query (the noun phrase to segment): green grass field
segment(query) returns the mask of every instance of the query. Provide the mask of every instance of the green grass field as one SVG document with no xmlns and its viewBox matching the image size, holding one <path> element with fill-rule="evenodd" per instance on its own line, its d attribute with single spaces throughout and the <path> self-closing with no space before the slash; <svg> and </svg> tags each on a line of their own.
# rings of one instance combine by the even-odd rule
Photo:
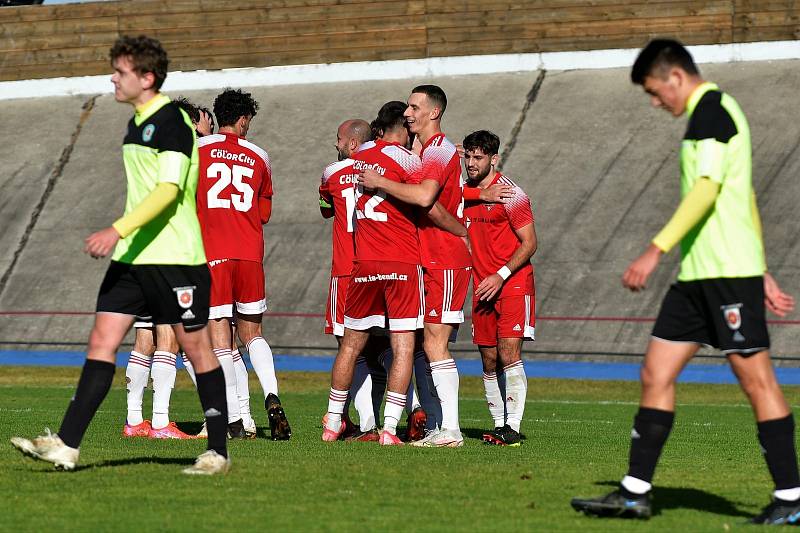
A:
<svg viewBox="0 0 800 533">
<path fill-rule="evenodd" d="M 320 419 L 327 405 L 328 375 L 315 373 L 287 373 L 279 376 L 284 404 L 295 434 L 290 442 L 238 441 L 231 444 L 232 469 L 228 476 L 208 478 L 187 477 L 179 473 L 205 446 L 199 441 L 156 441 L 123 439 L 120 434 L 125 414 L 124 372 L 118 370 L 115 384 L 83 441 L 79 471 L 64 473 L 22 457 L 7 441 L 13 435 L 34 436 L 47 426 L 55 431 L 76 384 L 79 368 L 1 367 L 0 378 L 0 470 L 0 530 L 204 530 L 225 529 L 310 530 L 354 530 L 569 531 L 652 530 L 721 531 L 739 527 L 769 501 L 771 485 L 758 445 L 751 413 L 737 387 L 724 385 L 680 385 L 676 425 L 656 474 L 655 517 L 648 522 L 608 521 L 583 517 L 568 506 L 572 496 L 592 496 L 608 491 L 625 472 L 631 424 L 638 396 L 637 383 L 558 380 L 530 380 L 523 432 L 527 438 L 520 448 L 497 448 L 481 444 L 480 434 L 491 425 L 480 378 L 462 378 L 461 421 L 468 442 L 460 449 L 381 448 L 371 443 L 322 443 Z M 200 403 L 186 375 L 181 373 L 173 397 L 172 417 L 185 429 L 199 429 Z M 785 388 L 791 404 L 800 404 L 800 387 Z M 252 403 L 261 427 L 267 422 L 256 395 Z M 254 380 L 250 390 L 259 391 Z"/>
</svg>

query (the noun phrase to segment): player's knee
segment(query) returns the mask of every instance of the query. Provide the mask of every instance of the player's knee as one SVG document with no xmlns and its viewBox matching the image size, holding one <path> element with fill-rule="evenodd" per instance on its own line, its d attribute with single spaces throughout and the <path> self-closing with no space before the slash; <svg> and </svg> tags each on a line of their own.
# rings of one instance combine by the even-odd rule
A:
<svg viewBox="0 0 800 533">
<path fill-rule="evenodd" d="M 101 350 L 106 351 L 110 350 L 114 352 L 117 348 L 117 340 L 115 336 L 109 334 L 98 327 L 94 327 L 90 333 L 89 342 L 89 350 L 94 351 Z"/>
<path fill-rule="evenodd" d="M 675 379 L 671 375 L 661 372 L 649 366 L 645 365 L 640 369 L 640 377 L 643 388 L 650 390 L 665 390 L 674 386 Z"/>
<path fill-rule="evenodd" d="M 759 375 L 745 375 L 739 377 L 740 386 L 748 397 L 757 399 L 767 397 L 776 394 L 780 394 L 780 390 L 774 378 L 768 376 L 757 374 Z"/>
</svg>

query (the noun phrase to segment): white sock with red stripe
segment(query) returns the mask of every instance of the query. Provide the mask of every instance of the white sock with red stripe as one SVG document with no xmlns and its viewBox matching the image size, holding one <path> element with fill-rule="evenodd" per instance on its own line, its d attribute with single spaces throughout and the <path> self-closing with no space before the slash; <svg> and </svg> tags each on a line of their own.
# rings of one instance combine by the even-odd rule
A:
<svg viewBox="0 0 800 533">
<path fill-rule="evenodd" d="M 239 401 L 239 409 L 241 418 L 242 418 L 244 427 L 248 428 L 253 427 L 255 423 L 251 416 L 250 405 L 249 380 L 246 365 L 237 347 L 232 352 L 232 356 L 236 377 L 237 396 Z"/>
<path fill-rule="evenodd" d="M 171 393 L 175 385 L 176 373 L 175 361 L 177 355 L 166 351 L 155 351 L 152 361 L 151 372 L 154 393 L 153 398 L 153 409 L 152 428 L 159 429 L 166 427 L 169 423 L 169 409 Z"/>
<path fill-rule="evenodd" d="M 197 382 L 195 372 L 192 364 L 188 357 L 184 354 L 182 354 L 182 361 L 185 368 L 189 376 L 195 387 L 197 387 Z"/>
<path fill-rule="evenodd" d="M 326 428 L 336 432 L 340 431 L 342 422 L 342 416 L 348 396 L 348 391 L 343 391 L 332 388 L 330 388 Z"/>
<path fill-rule="evenodd" d="M 427 416 L 426 429 L 432 429 L 441 424 L 442 416 L 442 409 L 431 375 L 431 368 L 427 361 L 427 357 L 424 351 L 419 351 L 414 354 L 414 376 L 421 405 L 425 411 Z"/>
<path fill-rule="evenodd" d="M 127 424 L 134 426 L 143 423 L 142 410 L 142 403 L 145 390 L 150 372 L 151 358 L 136 351 L 131 351 L 128 364 L 126 369 L 127 395 Z"/>
<path fill-rule="evenodd" d="M 451 430 L 460 430 L 458 410 L 459 377 L 456 365 L 454 360 L 452 358 L 441 361 L 430 363 L 431 371 L 433 382 L 436 388 L 437 395 L 440 400 L 442 413 L 441 428 Z"/>
<path fill-rule="evenodd" d="M 485 394 L 489 410 L 494 422 L 494 427 L 502 427 L 505 423 L 505 404 L 502 393 L 499 386 L 496 372 L 487 373 L 483 372 L 483 379 L 485 390 Z"/>
<path fill-rule="evenodd" d="M 226 398 L 226 402 L 228 409 L 228 423 L 239 420 L 241 417 L 239 410 L 239 403 L 237 387 L 236 371 L 234 367 L 231 350 L 222 348 L 213 350 L 222 368 L 225 380 Z"/>
<path fill-rule="evenodd" d="M 507 424 L 516 431 L 519 431 L 524 412 L 527 393 L 527 378 L 522 360 L 505 366 L 504 371 L 506 382 L 505 402 L 507 413 Z"/>
<path fill-rule="evenodd" d="M 360 431 L 365 432 L 370 430 L 376 427 L 375 416 L 372 399 L 372 378 L 365 358 L 357 357 L 353 381 L 350 390 L 350 395 L 353 399 L 354 405 L 359 417 L 359 423 Z"/>
<path fill-rule="evenodd" d="M 248 343 L 247 348 L 250 358 L 251 363 L 257 375 L 263 390 L 265 399 L 270 393 L 278 395 L 278 386 L 274 366 L 272 350 L 265 339 L 259 336 L 254 338 Z"/>
<path fill-rule="evenodd" d="M 383 429 L 393 435 L 396 435 L 396 429 L 405 407 L 406 399 L 406 394 L 389 391 L 386 396 L 386 401 L 384 411 L 384 424 Z"/>
</svg>

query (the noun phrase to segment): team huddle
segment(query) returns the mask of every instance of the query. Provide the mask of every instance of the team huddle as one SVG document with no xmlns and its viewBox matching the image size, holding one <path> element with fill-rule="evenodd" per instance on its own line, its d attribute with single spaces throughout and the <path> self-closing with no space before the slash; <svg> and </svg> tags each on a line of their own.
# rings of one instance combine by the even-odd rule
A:
<svg viewBox="0 0 800 533">
<path fill-rule="evenodd" d="M 498 171 L 500 139 L 488 130 L 473 131 L 457 145 L 443 135 L 440 125 L 448 103 L 444 91 L 434 84 L 415 86 L 405 102 L 391 101 L 380 107 L 374 120 L 348 119 L 337 129 L 338 160 L 325 168 L 318 191 L 321 216 L 332 219 L 332 265 L 324 331 L 338 339 L 322 441 L 352 440 L 425 447 L 459 447 L 465 444 L 459 421 L 459 373 L 448 347 L 464 320 L 464 307 L 472 284 L 472 340 L 481 353 L 486 400 L 494 426 L 483 435 L 484 443 L 518 447 L 528 387 L 520 350 L 525 339 L 534 339 L 535 318 L 533 257 L 538 245 L 530 199 L 513 181 Z M 115 100 L 135 107 L 122 147 L 128 186 L 124 216 L 86 238 L 84 251 L 96 259 L 114 253 L 98 293 L 95 319 L 80 380 L 57 433 L 10 440 L 21 453 L 65 470 L 75 469 L 84 433 L 112 385 L 117 349 L 138 317 L 136 345 L 127 368 L 128 411 L 123 433 L 126 437 L 191 438 L 169 421 L 169 401 L 179 347 L 195 384 L 204 414 L 207 449 L 184 473 L 210 475 L 229 471 L 227 439 L 256 437 L 245 366 L 237 346 L 245 345 L 263 391 L 272 440 L 287 440 L 293 435 L 280 401 L 272 354 L 260 328 L 265 306 L 262 230 L 272 211 L 272 172 L 268 153 L 245 138 L 259 106 L 247 92 L 227 89 L 215 99 L 213 113 L 159 93 L 167 73 L 168 57 L 158 41 L 142 36 L 119 38 L 110 51 Z M 765 310 L 783 316 L 794 309 L 794 299 L 783 291 L 767 269 L 760 218 L 752 182 L 752 150 L 748 122 L 734 98 L 703 79 L 690 53 L 677 41 L 656 38 L 639 53 L 630 78 L 648 94 L 652 105 L 690 119 L 681 146 L 681 202 L 670 220 L 622 275 L 622 286 L 635 292 L 644 290 L 662 255 L 681 245 L 680 274 L 662 302 L 642 364 L 640 404 L 632 425 L 628 470 L 617 488 L 603 497 L 571 499 L 574 510 L 600 517 L 649 518 L 652 514 L 652 483 L 659 458 L 674 425 L 677 377 L 702 345 L 716 346 L 725 354 L 753 409 L 759 441 L 774 487 L 772 502 L 750 522 L 761 524 L 800 524 L 800 471 L 797 464 L 794 417 L 774 374 Z M 154 389 L 152 421 L 142 418 L 142 396 L 151 375 Z M 351 400 L 358 415 L 358 425 L 348 416 Z M 407 414 L 405 433 L 397 432 L 404 410 Z"/>
<path fill-rule="evenodd" d="M 423 85 L 413 88 L 407 102 L 393 101 L 383 105 L 370 125 L 356 118 L 343 122 L 337 132 L 338 161 L 325 168 L 320 189 L 320 207 L 323 217 L 334 217 L 331 282 L 326 315 L 326 332 L 336 335 L 340 347 L 332 373 L 328 408 L 324 418 L 323 440 L 377 441 L 382 445 L 410 444 L 425 447 L 458 447 L 464 445 L 458 415 L 459 375 L 448 346 L 464 319 L 463 309 L 473 277 L 473 340 L 482 354 L 487 400 L 495 427 L 484 435 L 485 443 L 518 446 L 528 382 L 521 360 L 522 339 L 534 337 L 534 280 L 530 259 L 537 247 L 530 200 L 519 187 L 496 170 L 500 139 L 490 131 L 478 130 L 464 138 L 462 147 L 467 179 L 462 181 L 462 160 L 458 147 L 441 132 L 441 121 L 447 105 L 446 94 L 436 85 Z M 386 386 L 382 430 L 377 429 L 379 403 L 371 398 L 382 398 Z M 359 427 L 350 421 L 347 410 L 351 396 L 359 416 Z M 404 409 L 408 412 L 406 432 L 402 439 L 396 431 Z"/>
</svg>

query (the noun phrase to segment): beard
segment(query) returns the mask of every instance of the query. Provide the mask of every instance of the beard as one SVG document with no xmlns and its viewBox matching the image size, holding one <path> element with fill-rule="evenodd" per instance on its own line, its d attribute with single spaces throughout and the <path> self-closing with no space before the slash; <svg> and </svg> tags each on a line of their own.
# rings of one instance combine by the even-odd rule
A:
<svg viewBox="0 0 800 533">
<path fill-rule="evenodd" d="M 486 178 L 491 170 L 491 164 L 483 170 L 479 170 L 478 174 L 477 174 L 473 178 L 467 170 L 467 177 L 469 182 L 473 184 L 477 184 L 481 182 L 485 178 Z"/>
</svg>

